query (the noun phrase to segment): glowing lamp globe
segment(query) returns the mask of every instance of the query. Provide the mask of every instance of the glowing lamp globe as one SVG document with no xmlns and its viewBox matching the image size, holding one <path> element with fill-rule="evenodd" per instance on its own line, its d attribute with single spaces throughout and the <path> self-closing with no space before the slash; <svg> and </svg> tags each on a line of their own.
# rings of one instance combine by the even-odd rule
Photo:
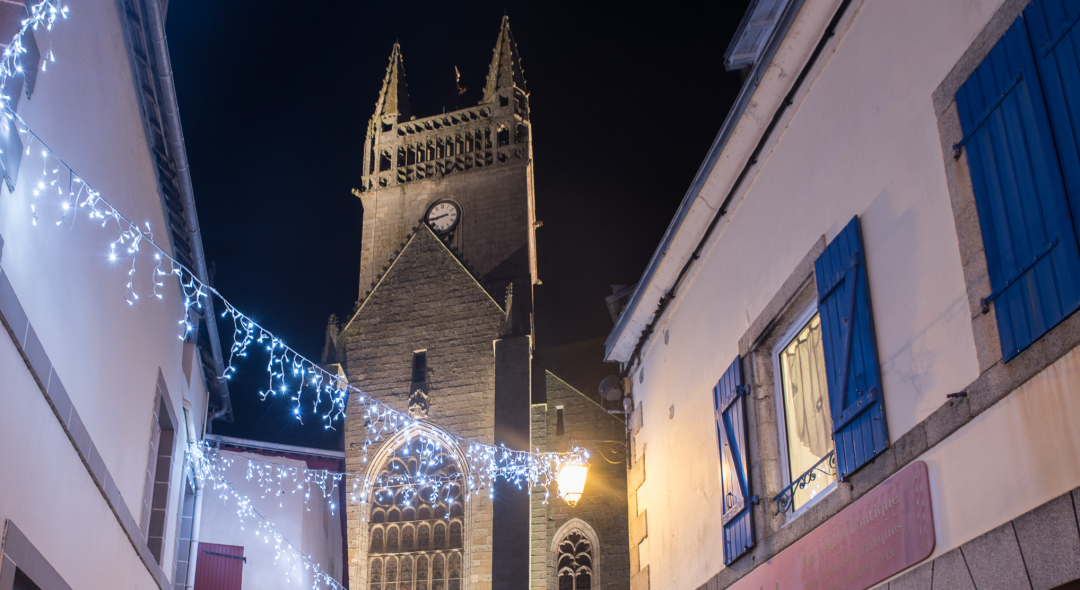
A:
<svg viewBox="0 0 1080 590">
<path fill-rule="evenodd" d="M 586 482 L 588 471 L 588 465 L 583 463 L 566 463 L 560 468 L 557 479 L 559 494 L 569 506 L 575 506 L 582 495 Z"/>
</svg>

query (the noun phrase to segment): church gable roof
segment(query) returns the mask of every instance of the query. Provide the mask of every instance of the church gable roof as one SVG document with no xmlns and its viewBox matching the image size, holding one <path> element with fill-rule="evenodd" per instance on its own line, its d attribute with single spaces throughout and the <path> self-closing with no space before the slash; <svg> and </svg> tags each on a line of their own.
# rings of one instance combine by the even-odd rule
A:
<svg viewBox="0 0 1080 590">
<path fill-rule="evenodd" d="M 425 225 L 421 224 L 378 279 L 374 288 L 363 300 L 359 308 L 342 331 L 339 339 L 368 319 L 376 321 L 405 314 L 428 316 L 435 322 L 440 317 L 459 316 L 463 314 L 488 317 L 493 323 L 505 321 L 505 311 L 487 292 L 453 252 Z"/>
</svg>

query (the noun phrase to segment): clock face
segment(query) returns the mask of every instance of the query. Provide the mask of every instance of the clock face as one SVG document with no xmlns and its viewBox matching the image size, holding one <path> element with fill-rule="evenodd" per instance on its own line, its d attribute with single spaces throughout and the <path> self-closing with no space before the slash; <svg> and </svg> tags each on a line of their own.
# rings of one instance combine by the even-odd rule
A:
<svg viewBox="0 0 1080 590">
<path fill-rule="evenodd" d="M 430 208 L 426 216 L 426 222 L 436 234 L 445 234 L 455 227 L 459 219 L 459 211 L 457 205 L 448 201 L 440 201 Z"/>
</svg>

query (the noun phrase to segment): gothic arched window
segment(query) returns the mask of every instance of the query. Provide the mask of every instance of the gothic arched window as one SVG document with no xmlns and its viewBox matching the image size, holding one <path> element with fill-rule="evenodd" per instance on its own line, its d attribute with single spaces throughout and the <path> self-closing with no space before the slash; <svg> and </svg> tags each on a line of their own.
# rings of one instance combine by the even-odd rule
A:
<svg viewBox="0 0 1080 590">
<path fill-rule="evenodd" d="M 428 584 L 429 574 L 428 576 L 429 559 L 427 555 L 421 555 L 417 557 L 416 564 L 416 584 L 417 590 L 428 590 Z"/>
<path fill-rule="evenodd" d="M 371 560 L 369 579 L 369 588 L 372 590 L 380 590 L 382 583 L 382 560 L 378 558 Z"/>
<path fill-rule="evenodd" d="M 405 556 L 401 558 L 400 565 L 400 571 L 399 580 L 400 578 L 399 590 L 413 590 L 412 586 L 413 576 L 413 561 L 411 556 Z"/>
<path fill-rule="evenodd" d="M 396 590 L 397 586 L 397 562 L 395 558 L 390 557 L 385 560 L 385 582 L 384 586 L 385 590 Z"/>
<path fill-rule="evenodd" d="M 557 562 L 558 586 L 559 590 L 588 590 L 592 589 L 593 567 L 593 556 L 591 543 L 579 531 L 572 531 L 560 541 L 558 558 Z"/>
<path fill-rule="evenodd" d="M 461 468 L 455 458 L 444 446 L 420 435 L 399 447 L 379 473 L 381 486 L 373 489 L 369 526 L 370 536 L 368 590 L 462 590 L 465 560 L 463 544 L 466 537 L 464 496 L 459 484 Z M 418 491 L 402 483 L 419 480 L 434 482 L 429 486 Z"/>
<path fill-rule="evenodd" d="M 461 523 L 457 522 L 453 522 L 450 526 L 449 531 L 449 546 L 452 548 L 458 548 L 462 547 L 462 530 Z"/>
</svg>

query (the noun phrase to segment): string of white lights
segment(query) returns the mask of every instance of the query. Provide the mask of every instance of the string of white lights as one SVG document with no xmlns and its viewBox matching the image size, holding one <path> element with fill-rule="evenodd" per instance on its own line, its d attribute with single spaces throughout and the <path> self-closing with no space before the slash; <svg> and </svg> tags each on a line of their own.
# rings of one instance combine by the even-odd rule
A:
<svg viewBox="0 0 1080 590">
<path fill-rule="evenodd" d="M 313 498 L 323 498 L 331 512 L 338 510 L 336 492 L 343 489 L 353 502 L 368 502 L 378 495 L 399 497 L 403 504 L 409 505 L 416 501 L 451 505 L 460 495 L 473 496 L 486 489 L 491 496 L 493 478 L 478 476 L 459 464 L 447 441 L 439 440 L 438 435 L 421 434 L 411 438 L 412 444 L 402 444 L 386 459 L 381 471 L 354 472 L 307 468 L 261 459 L 252 459 L 237 452 L 219 449 L 205 442 L 200 443 L 200 456 L 208 460 L 246 461 L 246 479 L 258 485 L 263 497 L 280 497 L 286 492 L 303 494 L 305 503 Z M 568 460 L 560 453 L 541 453 L 538 449 L 537 453 L 551 468 L 521 477 L 515 483 L 519 489 L 526 483 L 530 490 L 543 489 L 545 504 L 550 498 L 551 487 L 557 487 L 555 476 Z M 366 514 L 361 514 L 361 520 L 366 520 Z"/>
<path fill-rule="evenodd" d="M 285 567 L 287 578 L 290 582 L 300 566 L 312 573 L 312 590 L 319 590 L 322 586 L 334 590 L 346 590 L 332 575 L 323 570 L 320 564 L 304 554 L 278 530 L 271 520 L 255 508 L 250 498 L 242 494 L 226 479 L 224 471 L 230 464 L 230 459 L 222 457 L 209 457 L 202 452 L 203 446 L 190 445 L 193 470 L 202 485 L 210 485 L 223 502 L 234 501 L 237 507 L 236 513 L 241 523 L 241 529 L 246 530 L 246 524 L 254 519 L 256 523 L 253 535 L 265 545 L 273 544 L 275 552 L 274 562 Z"/>
<path fill-rule="evenodd" d="M 107 258 L 110 263 L 121 263 L 126 256 L 131 258 L 124 299 L 131 305 L 140 299 L 136 263 L 145 249 L 152 256 L 151 297 L 163 300 L 165 276 L 176 276 L 183 296 L 179 338 L 188 339 L 210 297 L 221 303 L 222 317 L 231 319 L 234 327 L 228 362 L 223 377 L 229 379 L 235 372 L 238 359 L 246 357 L 253 346 L 263 346 L 268 355 L 268 387 L 259 393 L 264 400 L 271 396 L 290 396 L 293 416 L 301 420 L 307 406 L 324 420 L 326 429 L 345 417 L 349 397 L 363 415 L 366 427 L 361 453 L 362 462 L 367 463 L 371 447 L 401 432 L 421 433 L 420 421 L 364 394 L 361 390 L 315 364 L 242 312 L 155 241 L 148 221 L 140 224 L 128 218 L 49 147 L 9 105 L 4 97 L 0 102 L 1 113 L 25 139 L 27 157 L 37 144 L 42 158 L 41 176 L 34 188 L 30 209 L 32 225 L 38 225 L 39 216 L 50 210 L 56 217 L 55 227 L 74 223 L 81 210 L 102 228 L 116 232 L 107 244 Z M 467 469 L 466 492 L 473 495 L 484 489 L 493 494 L 493 484 L 499 477 L 519 487 L 545 486 L 554 481 L 560 467 L 567 463 L 587 464 L 588 452 L 577 447 L 566 453 L 534 453 L 481 443 L 440 430 L 431 445 L 453 445 L 463 450 Z M 54 0 L 44 0 L 31 8 L 31 14 L 0 60 L 0 89 L 10 76 L 21 74 L 22 35 L 42 25 L 50 29 L 57 18 L 68 16 L 68 9 Z M 397 483 L 417 495 L 423 483 L 403 479 Z M 56 60 L 50 49 L 47 62 Z M 212 316 L 204 321 L 217 321 Z"/>
</svg>

